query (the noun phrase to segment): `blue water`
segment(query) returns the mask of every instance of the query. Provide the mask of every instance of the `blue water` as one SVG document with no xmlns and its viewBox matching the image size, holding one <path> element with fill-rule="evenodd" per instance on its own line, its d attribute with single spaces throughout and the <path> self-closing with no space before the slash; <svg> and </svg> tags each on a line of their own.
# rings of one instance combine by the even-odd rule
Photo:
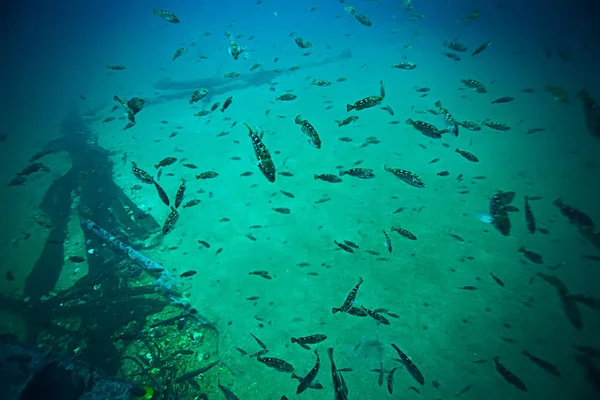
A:
<svg viewBox="0 0 600 400">
<path fill-rule="evenodd" d="M 38 160 L 47 167 L 2 190 L 0 245 L 1 296 L 41 304 L 85 277 L 122 261 L 79 228 L 79 219 L 91 219 L 176 277 L 193 270 L 195 274 L 181 279 L 186 302 L 214 323 L 221 336 L 193 328 L 166 327 L 157 343 L 162 355 L 150 357 L 143 341 L 103 343 L 121 356 L 146 357 L 148 369 L 162 382 L 172 364 L 178 377 L 219 358 L 223 363 L 180 387 L 181 398 L 223 398 L 218 381 L 242 399 L 329 399 L 334 397 L 327 347 L 334 347 L 337 367 L 353 369 L 343 373 L 350 399 L 419 398 L 448 400 L 465 389 L 462 399 L 592 399 L 600 396 L 584 370 L 593 367 L 598 381 L 599 360 L 583 358 L 573 345 L 600 346 L 598 306 L 579 304 L 583 328 L 568 319 L 557 291 L 538 274 L 554 275 L 574 293 L 598 298 L 600 235 L 572 224 L 553 202 L 557 197 L 600 222 L 600 138 L 589 130 L 578 92 L 583 89 L 600 100 L 600 8 L 597 1 L 451 1 L 413 0 L 411 11 L 400 1 L 164 1 L 73 1 L 8 4 L 2 12 L 0 131 L 1 181 L 13 182 L 37 151 L 53 150 Z M 33 328 L 35 318 L 21 320 L 9 305 L 0 330 L 69 355 L 95 340 L 68 344 Z M 260 349 L 250 333 L 267 343 L 267 357 L 286 359 L 302 377 L 314 366 L 316 349 L 322 362 L 316 379 L 323 387 L 295 395 L 297 381 L 236 350 L 253 354 Z M 183 178 L 187 186 L 184 201 L 201 200 L 197 205 L 177 209 L 181 216 L 169 235 L 157 234 L 170 212 L 151 185 L 142 184 L 131 174 L 131 161 L 155 178 L 173 200 Z M 431 140 L 404 122 L 410 118 L 446 128 L 433 103 L 439 99 L 458 122 L 470 121 L 482 128 Z M 488 200 L 497 190 L 516 191 L 511 234 L 505 237 L 490 225 Z M 261 131 L 278 173 L 273 184 L 260 172 L 244 122 Z M 391 323 L 329 311 L 342 302 L 361 276 L 364 280 L 353 305 L 376 310 Z M 122 130 L 127 122 L 122 108 L 112 112 L 115 94 L 126 101 L 136 96 L 147 100 L 132 129 Z M 312 179 L 315 174 L 334 174 L 352 168 L 373 168 L 376 178 L 365 180 L 345 175 L 339 184 Z M 387 94 L 380 106 L 346 113 L 346 105 L 379 93 L 382 80 Z M 123 378 L 154 385 L 134 364 L 121 371 L 102 357 L 103 366 Z M 314 126 L 323 144 L 319 150 L 311 146 L 293 119 L 299 114 Z M 424 374 L 424 386 L 412 378 L 389 343 L 396 343 Z M 424 187 L 412 187 L 384 170 L 383 165 L 413 172 L 425 181 Z M 510 384 L 494 367 L 494 356 L 527 385 L 527 393 Z M 530 202 L 540 231 L 529 234 L 523 213 L 525 196 L 541 198 Z M 306 350 L 290 342 L 290 337 L 326 334 L 329 339 Z M 444 41 L 458 41 L 469 47 L 458 62 L 444 56 Z M 563 374 L 556 378 L 522 355 L 524 349 L 556 366 Z M 522 246 L 543 255 L 547 265 L 532 265 L 517 250 Z M 172 11 L 182 22 L 172 25 L 151 12 L 153 8 Z M 476 93 L 461 83 L 462 78 L 482 81 L 488 93 Z M 146 320 L 153 322 L 172 317 L 177 311 L 172 304 Z M 347 5 L 369 18 L 373 26 L 364 26 L 343 9 Z M 558 102 L 545 86 L 564 88 L 569 101 Z M 245 50 L 236 61 L 228 49 L 231 36 Z M 119 285 L 142 286 L 138 277 L 118 276 Z M 208 97 L 190 105 L 193 90 L 208 88 Z M 108 327 L 99 337 L 121 336 L 126 327 Z M 456 148 L 474 153 L 480 161 L 475 164 L 454 152 Z M 177 158 L 176 164 L 158 169 L 153 166 L 169 155 Z M 358 243 L 353 253 L 334 245 L 334 240 Z M 391 68 L 404 60 L 418 64 L 414 71 Z M 392 225 L 413 232 L 417 241 L 392 232 Z M 386 374 L 381 388 L 373 371 L 382 363 Z M 393 253 L 382 247 L 383 230 L 391 236 Z M 160 336 L 136 320 L 139 335 Z M 393 395 L 387 393 L 387 376 L 395 368 Z M 508 131 L 492 130 L 485 121 L 506 123 Z M 311 48 L 299 49 L 294 38 L 315 42 Z M 471 51 L 490 40 L 490 46 L 474 57 Z M 197 179 L 198 173 L 216 171 L 214 179 Z M 287 92 L 298 96 L 289 102 L 275 100 Z M 219 109 L 204 116 L 194 116 L 218 103 Z M 68 261 L 71 254 L 85 257 L 81 265 Z M 359 118 L 341 127 L 336 123 L 351 115 Z M 511 103 L 491 104 L 494 99 L 513 96 Z M 234 98 L 228 110 L 218 111 L 229 96 Z M 123 71 L 107 69 L 111 63 L 126 66 Z M 171 57 L 181 47 L 188 49 L 174 61 Z M 314 80 L 327 80 L 331 85 L 315 86 Z M 272 279 L 250 272 L 268 271 Z M 190 349 L 192 356 L 172 355 Z"/>
</svg>

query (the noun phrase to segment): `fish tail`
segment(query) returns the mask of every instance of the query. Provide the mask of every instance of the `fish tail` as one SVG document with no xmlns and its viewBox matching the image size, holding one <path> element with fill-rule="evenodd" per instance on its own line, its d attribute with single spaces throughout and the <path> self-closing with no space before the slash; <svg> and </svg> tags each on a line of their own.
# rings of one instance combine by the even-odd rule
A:
<svg viewBox="0 0 600 400">
<path fill-rule="evenodd" d="M 355 107 L 353 105 L 349 104 L 346 105 L 347 111 L 348 112 L 354 109 Z"/>
</svg>

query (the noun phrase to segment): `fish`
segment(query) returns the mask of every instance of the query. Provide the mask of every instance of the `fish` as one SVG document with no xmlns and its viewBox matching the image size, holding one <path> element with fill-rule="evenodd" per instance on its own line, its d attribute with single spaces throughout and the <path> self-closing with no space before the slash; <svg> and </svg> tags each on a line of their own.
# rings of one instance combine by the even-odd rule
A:
<svg viewBox="0 0 600 400">
<path fill-rule="evenodd" d="M 161 230 L 162 234 L 166 235 L 173 231 L 175 225 L 179 218 L 179 214 L 175 208 L 171 206 L 171 211 L 168 216 Z"/>
<path fill-rule="evenodd" d="M 535 252 L 528 250 L 526 250 L 524 246 L 522 246 L 517 250 L 522 253 L 523 253 L 526 258 L 530 261 L 536 264 L 542 264 L 544 263 L 543 258 L 541 255 Z"/>
<path fill-rule="evenodd" d="M 589 356 L 600 359 L 600 350 L 599 348 L 587 345 L 573 345 L 573 348 Z"/>
<path fill-rule="evenodd" d="M 417 237 L 411 232 L 405 229 L 403 229 L 398 226 L 393 226 L 391 229 L 391 231 L 397 232 L 399 234 L 411 240 L 417 240 Z"/>
<path fill-rule="evenodd" d="M 416 121 L 410 118 L 408 118 L 405 123 L 414 127 L 418 131 L 424 135 L 431 138 L 436 139 L 440 139 L 442 135 L 439 129 L 433 125 L 429 123 L 423 121 L 417 120 Z"/>
<path fill-rule="evenodd" d="M 296 393 L 299 394 L 303 392 L 313 384 L 316 377 L 319 371 L 320 367 L 320 359 L 317 351 L 315 348 L 314 353 L 317 357 L 315 365 L 304 378 L 301 378 L 300 383 L 297 388 Z"/>
<path fill-rule="evenodd" d="M 336 122 L 338 125 L 338 127 L 341 127 L 349 124 L 354 121 L 358 119 L 358 117 L 356 116 L 350 116 L 341 121 L 342 122 L 336 121 Z"/>
<path fill-rule="evenodd" d="M 286 93 L 277 97 L 276 96 L 276 101 L 291 101 L 296 99 L 297 97 L 297 96 L 291 93 Z"/>
<path fill-rule="evenodd" d="M 505 192 L 499 191 L 494 194 L 490 199 L 489 204 L 489 213 L 491 217 L 491 222 L 494 227 L 504 236 L 509 236 L 511 228 L 511 224 L 510 219 L 505 207 L 513 200 L 507 201 L 510 198 L 504 193 L 512 193 L 514 192 Z"/>
<path fill-rule="evenodd" d="M 586 125 L 590 133 L 596 138 L 600 138 L 600 103 L 598 103 L 596 99 L 593 98 L 587 90 L 581 90 L 578 94 L 578 98 L 582 101 L 585 120 Z"/>
<path fill-rule="evenodd" d="M 182 181 L 178 190 L 176 194 L 174 205 L 175 205 L 175 208 L 179 208 L 183 200 L 185 194 L 186 186 L 186 180 L 182 178 Z"/>
<path fill-rule="evenodd" d="M 419 188 L 424 188 L 425 184 L 419 176 L 412 172 L 407 170 L 396 168 L 390 168 L 384 165 L 384 170 L 391 173 L 398 178 L 410 185 Z"/>
<path fill-rule="evenodd" d="M 391 343 L 392 348 L 394 348 L 398 354 L 402 363 L 410 374 L 416 381 L 422 385 L 424 385 L 425 381 L 423 375 L 415 364 L 410 360 L 406 354 L 399 349 L 398 346 L 393 343 Z"/>
<path fill-rule="evenodd" d="M 274 163 L 271 157 L 270 153 L 262 141 L 262 140 L 258 132 L 253 131 L 251 127 L 246 123 L 243 123 L 249 131 L 249 137 L 251 138 L 254 152 L 256 157 L 258 161 L 257 165 L 260 170 L 267 179 L 271 183 L 275 182 L 276 176 L 276 171 Z"/>
<path fill-rule="evenodd" d="M 380 96 L 370 96 L 358 101 L 353 104 L 347 104 L 346 107 L 347 112 L 354 110 L 358 111 L 373 107 L 380 105 L 384 98 Z"/>
<path fill-rule="evenodd" d="M 217 172 L 213 171 L 205 171 L 195 176 L 196 178 L 196 180 L 203 179 L 212 179 L 218 177 L 219 175 Z"/>
<path fill-rule="evenodd" d="M 191 270 L 189 271 L 187 271 L 181 274 L 180 273 L 180 277 L 189 277 L 193 276 L 197 274 L 197 271 Z"/>
<path fill-rule="evenodd" d="M 334 314 L 338 312 L 348 312 L 353 305 L 355 299 L 358 291 L 363 282 L 364 282 L 362 277 L 359 277 L 359 281 L 349 293 L 348 293 L 342 306 L 338 308 L 332 308 L 332 314 Z"/>
<path fill-rule="evenodd" d="M 365 26 L 370 27 L 372 26 L 372 24 L 370 20 L 367 16 L 360 14 L 354 14 L 354 16 L 358 22 Z"/>
<path fill-rule="evenodd" d="M 392 65 L 392 68 L 407 70 L 412 70 L 416 68 L 417 66 L 417 64 L 412 62 L 411 62 L 406 61 L 402 62 Z"/>
<path fill-rule="evenodd" d="M 524 206 L 525 218 L 527 227 L 531 234 L 533 234 L 537 231 L 536 225 L 536 221 L 529 202 L 529 197 L 525 195 L 524 200 Z"/>
<path fill-rule="evenodd" d="M 531 128 L 533 129 L 529 129 L 525 134 L 532 134 L 534 133 L 546 131 L 546 129 L 544 128 Z"/>
<path fill-rule="evenodd" d="M 313 46 L 314 43 L 311 41 L 304 41 L 302 37 L 296 37 L 294 40 L 297 46 L 302 49 L 305 49 Z"/>
<path fill-rule="evenodd" d="M 394 112 L 392 108 L 388 105 L 387 105 L 383 107 L 381 107 L 381 109 L 386 111 L 392 116 L 394 116 Z"/>
<path fill-rule="evenodd" d="M 584 294 L 574 294 L 572 295 L 568 295 L 567 297 L 571 300 L 585 305 L 593 310 L 597 310 L 596 311 L 600 310 L 600 298 L 597 298 L 590 295 Z"/>
<path fill-rule="evenodd" d="M 478 158 L 473 154 L 467 151 L 461 150 L 457 148 L 454 152 L 458 153 L 466 159 L 472 162 L 479 162 Z"/>
<path fill-rule="evenodd" d="M 469 88 L 474 89 L 478 93 L 487 93 L 487 91 L 484 85 L 480 82 L 476 80 L 472 79 L 462 79 L 461 82 L 466 86 Z"/>
<path fill-rule="evenodd" d="M 383 233 L 385 237 L 384 245 L 390 254 L 391 253 L 392 253 L 393 248 L 392 247 L 392 243 L 389 234 L 384 230 L 382 230 Z"/>
<path fill-rule="evenodd" d="M 527 388 L 524 382 L 516 375 L 509 370 L 502 364 L 500 363 L 498 355 L 493 358 L 496 368 L 496 370 L 506 381 L 520 390 L 527 392 Z"/>
<path fill-rule="evenodd" d="M 509 126 L 503 123 L 499 122 L 488 121 L 484 121 L 483 124 L 484 125 L 495 130 L 502 131 L 507 131 L 511 129 Z"/>
<path fill-rule="evenodd" d="M 450 113 L 447 109 L 443 107 L 441 101 L 435 101 L 434 105 L 442 116 L 447 125 L 446 130 L 452 134 L 453 136 L 458 137 L 459 131 L 459 124 Z"/>
<path fill-rule="evenodd" d="M 576 301 L 569 295 L 567 291 L 559 290 L 558 293 L 562 308 L 569 321 L 573 326 L 573 327 L 579 331 L 583 331 L 583 317 Z"/>
<path fill-rule="evenodd" d="M 331 365 L 331 371 L 334 390 L 334 400 L 348 400 L 348 389 L 342 374 L 337 368 L 334 361 L 333 354 L 334 349 L 330 346 L 327 350 Z"/>
<path fill-rule="evenodd" d="M 503 281 L 492 273 L 490 271 L 490 275 L 492 278 L 499 286 L 504 287 L 505 285 Z"/>
<path fill-rule="evenodd" d="M 267 347 L 264 342 L 263 342 L 253 334 L 251 332 L 250 335 L 254 338 L 257 343 L 263 350 L 267 350 Z"/>
<path fill-rule="evenodd" d="M 296 338 L 294 337 L 291 338 L 291 343 L 296 343 L 298 344 L 305 349 L 310 350 L 309 346 L 306 345 L 311 344 L 316 344 L 322 342 L 327 339 L 327 336 L 323 334 L 315 334 L 309 336 Z"/>
<path fill-rule="evenodd" d="M 311 84 L 315 86 L 326 87 L 331 85 L 331 81 L 324 80 L 314 79 Z"/>
<path fill-rule="evenodd" d="M 530 359 L 533 363 L 537 365 L 544 370 L 549 373 L 560 378 L 561 374 L 557 367 L 551 363 L 545 360 L 539 358 L 531 354 L 526 350 L 523 350 L 521 354 L 525 356 Z"/>
<path fill-rule="evenodd" d="M 137 179 L 143 183 L 150 184 L 154 183 L 154 179 L 150 174 L 143 170 L 137 167 L 137 164 L 134 162 L 132 162 L 132 171 L 134 175 Z"/>
<path fill-rule="evenodd" d="M 339 176 L 332 174 L 314 174 L 314 179 L 317 180 L 321 180 L 332 183 L 338 183 L 342 182 L 342 180 Z"/>
<path fill-rule="evenodd" d="M 380 368 L 371 370 L 369 371 L 373 372 L 377 372 L 378 374 L 378 385 L 381 386 L 383 385 L 383 381 L 385 372 L 386 372 L 383 367 L 383 363 L 381 361 L 380 363 Z"/>
<path fill-rule="evenodd" d="M 383 100 L 385 98 L 386 94 L 386 92 L 384 84 L 382 80 L 380 80 L 380 96 Z M 392 114 L 393 116 L 393 113 Z"/>
<path fill-rule="evenodd" d="M 397 369 L 397 367 L 394 367 L 389 373 L 387 379 L 387 387 L 389 394 L 393 394 L 393 380 L 394 374 Z"/>
<path fill-rule="evenodd" d="M 452 60 L 456 61 L 460 61 L 461 59 L 461 58 L 457 53 L 451 52 L 442 52 L 442 56 L 443 55 Z"/>
<path fill-rule="evenodd" d="M 173 157 L 167 157 L 163 159 L 158 163 L 153 166 L 157 169 L 163 167 L 169 166 L 173 164 L 177 161 L 177 158 Z"/>
<path fill-rule="evenodd" d="M 159 182 L 154 181 L 153 183 L 154 183 L 156 189 L 159 196 L 162 201 L 166 206 L 170 206 L 170 201 L 167 194 L 164 190 L 158 183 Z"/>
<path fill-rule="evenodd" d="M 291 212 L 292 211 L 288 208 L 284 207 L 274 207 L 276 208 L 272 208 L 272 210 L 278 213 L 283 214 L 290 214 Z"/>
<path fill-rule="evenodd" d="M 170 23 L 176 24 L 181 23 L 179 19 L 175 14 L 170 11 L 166 10 L 161 10 L 154 8 L 153 10 L 153 14 L 157 15 L 162 18 L 166 21 Z"/>
<path fill-rule="evenodd" d="M 350 253 L 354 253 L 354 249 L 352 247 L 345 243 L 341 243 L 336 240 L 334 240 L 334 244 L 335 244 L 343 250 Z"/>
<path fill-rule="evenodd" d="M 172 58 L 172 61 L 174 61 L 178 58 L 182 56 L 186 51 L 187 53 L 187 48 L 183 47 L 181 47 L 177 49 Z"/>
<path fill-rule="evenodd" d="M 581 228 L 589 229 L 590 230 L 594 230 L 595 224 L 593 220 L 587 214 L 580 210 L 570 206 L 566 204 L 558 197 L 552 204 L 558 207 L 562 215 L 568 218 L 570 222 L 576 225 Z"/>
<path fill-rule="evenodd" d="M 350 176 L 362 179 L 373 179 L 375 176 L 374 172 L 372 169 L 364 168 L 353 168 L 346 170 L 340 169 L 339 172 L 339 176 L 350 175 Z"/>
<path fill-rule="evenodd" d="M 225 397 L 226 400 L 239 400 L 239 398 L 229 389 L 228 388 L 221 385 L 220 380 L 218 380 L 218 386 L 222 392 Z"/>
<path fill-rule="evenodd" d="M 473 51 L 472 56 L 479 54 L 485 50 L 490 46 L 492 42 L 491 41 L 487 41 L 489 42 L 484 43 L 479 46 Z"/>
<path fill-rule="evenodd" d="M 234 72 L 225 73 L 223 76 L 225 77 L 223 78 L 236 78 L 240 76 L 240 74 L 239 73 L 234 71 Z"/>
<path fill-rule="evenodd" d="M 209 91 L 208 89 L 202 88 L 203 89 L 198 89 L 194 91 L 189 101 L 190 105 L 202 99 L 208 95 Z"/>
<path fill-rule="evenodd" d="M 262 363 L 269 367 L 274 369 L 280 372 L 294 372 L 294 367 L 289 363 L 284 360 L 276 358 L 270 357 L 262 357 L 259 355 L 256 356 L 257 360 Z"/>
<path fill-rule="evenodd" d="M 135 97 L 132 98 L 126 102 L 118 97 L 119 96 L 114 95 L 113 97 L 114 101 L 118 102 L 123 108 L 130 123 L 134 125 L 136 123 L 135 116 L 142 110 L 145 105 L 145 101 L 143 98 Z"/>
<path fill-rule="evenodd" d="M 464 120 L 466 121 L 459 122 L 459 125 L 471 131 L 481 131 L 481 129 L 480 125 L 474 122 Z"/>
<path fill-rule="evenodd" d="M 496 99 L 491 102 L 491 104 L 495 104 L 506 103 L 511 102 L 515 100 L 513 97 L 505 96 L 506 97 L 501 97 Z"/>
<path fill-rule="evenodd" d="M 295 117 L 295 123 L 301 126 L 301 129 L 311 145 L 319 150 L 321 147 L 321 140 L 316 130 L 312 124 L 306 120 L 302 118 L 300 114 Z"/>
<path fill-rule="evenodd" d="M 459 52 L 466 52 L 467 50 L 467 46 L 462 43 L 456 42 L 444 41 L 443 44 L 446 47 L 452 50 Z"/>
<path fill-rule="evenodd" d="M 389 320 L 382 315 L 371 310 L 361 305 L 361 309 L 367 313 L 367 315 L 371 317 L 377 321 L 385 325 L 390 325 L 390 324 Z"/>
<path fill-rule="evenodd" d="M 126 66 L 117 64 L 111 64 L 106 66 L 108 67 L 106 68 L 113 70 L 118 70 L 118 71 L 126 69 Z"/>
<path fill-rule="evenodd" d="M 230 38 L 230 42 L 228 48 L 228 52 L 232 57 L 234 60 L 238 60 L 240 55 L 245 51 L 246 47 L 240 47 L 237 43 L 233 38 Z"/>
<path fill-rule="evenodd" d="M 233 96 L 229 96 L 225 101 L 223 104 L 222 109 L 221 107 L 220 111 L 223 112 L 231 105 L 233 100 Z"/>
</svg>

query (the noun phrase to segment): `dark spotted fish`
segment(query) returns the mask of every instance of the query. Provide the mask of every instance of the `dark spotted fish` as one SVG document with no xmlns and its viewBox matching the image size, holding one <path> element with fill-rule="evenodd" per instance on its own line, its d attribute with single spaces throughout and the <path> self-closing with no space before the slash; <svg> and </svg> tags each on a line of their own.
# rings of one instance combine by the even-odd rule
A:
<svg viewBox="0 0 600 400">
<path fill-rule="evenodd" d="M 454 152 L 458 153 L 466 159 L 472 162 L 479 162 L 478 158 L 473 154 L 467 151 L 461 150 L 457 148 Z"/>
<path fill-rule="evenodd" d="M 391 173 L 406 183 L 412 186 L 419 188 L 424 188 L 425 184 L 419 176 L 407 170 L 396 168 L 390 168 L 384 165 L 384 170 Z"/>
<path fill-rule="evenodd" d="M 580 210 L 577 209 L 566 204 L 559 198 L 553 202 L 553 205 L 557 206 L 563 215 L 569 219 L 573 223 L 582 228 L 588 228 L 593 230 L 595 225 L 593 220 L 586 214 Z"/>
<path fill-rule="evenodd" d="M 533 234 L 537 231 L 536 225 L 536 221 L 529 202 L 529 197 L 525 195 L 524 200 L 525 208 L 524 208 L 526 223 L 527 227 L 531 234 Z"/>
<path fill-rule="evenodd" d="M 485 50 L 491 45 L 491 41 L 489 41 L 479 46 L 473 51 L 472 56 L 479 54 Z"/>
<path fill-rule="evenodd" d="M 262 363 L 280 372 L 290 372 L 294 371 L 293 366 L 284 360 L 276 358 L 268 357 L 262 357 L 259 355 L 257 355 L 257 360 Z"/>
<path fill-rule="evenodd" d="M 523 246 L 521 246 L 518 251 L 522 253 L 528 260 L 536 264 L 540 265 L 544 263 L 543 258 L 541 255 L 535 252 L 528 250 Z"/>
<path fill-rule="evenodd" d="M 537 365 L 544 370 L 552 375 L 560 377 L 562 375 L 561 374 L 557 367 L 549 362 L 533 355 L 528 352 L 527 350 L 523 350 L 521 355 L 523 355 L 530 359 L 533 363 Z"/>
<path fill-rule="evenodd" d="M 395 349 L 399 356 L 403 365 L 404 365 L 413 378 L 422 385 L 424 385 L 425 381 L 422 374 L 418 368 L 398 347 L 398 346 L 391 342 L 391 346 Z"/>
<path fill-rule="evenodd" d="M 395 226 L 390 229 L 395 232 L 396 232 L 402 236 L 403 236 L 411 240 L 417 240 L 417 237 L 411 232 L 398 226 Z"/>
<path fill-rule="evenodd" d="M 417 120 L 416 121 L 410 118 L 408 118 L 405 123 L 414 127 L 418 131 L 424 135 L 430 138 L 437 139 L 441 139 L 441 132 L 438 128 L 431 124 L 423 121 Z"/>
<path fill-rule="evenodd" d="M 150 174 L 143 170 L 137 167 L 137 164 L 134 162 L 132 162 L 132 171 L 135 177 L 143 183 L 150 184 L 154 183 L 154 179 Z"/>
<path fill-rule="evenodd" d="M 226 400 L 239 400 L 239 398 L 229 389 L 228 388 L 221 385 L 219 379 L 218 384 L 218 385 L 220 389 L 225 397 Z"/>
<path fill-rule="evenodd" d="M 342 182 L 342 180 L 339 176 L 332 174 L 314 174 L 314 179 L 317 180 L 322 180 L 326 182 L 334 183 L 338 183 Z"/>
<path fill-rule="evenodd" d="M 511 102 L 515 99 L 512 97 L 504 96 L 506 97 L 501 97 L 496 99 L 491 102 L 491 104 L 498 104 Z"/>
<path fill-rule="evenodd" d="M 385 237 L 384 245 L 390 254 L 391 253 L 392 253 L 393 248 L 392 247 L 392 243 L 388 233 L 384 230 L 382 231 Z"/>
<path fill-rule="evenodd" d="M 309 348 L 308 344 L 316 344 L 321 342 L 327 339 L 327 336 L 322 334 L 316 334 L 305 337 L 301 337 L 297 338 L 292 337 L 291 339 L 291 343 L 296 343 L 300 345 L 302 347 L 310 351 L 310 346 Z"/>
<path fill-rule="evenodd" d="M 296 393 L 299 394 L 303 392 L 313 384 L 316 377 L 319 371 L 320 365 L 320 359 L 316 349 L 315 348 L 314 352 L 317 358 L 315 365 L 304 378 L 301 378 L 300 383 L 297 388 Z"/>
<path fill-rule="evenodd" d="M 384 370 L 382 361 L 381 363 L 380 361 L 380 368 L 371 370 L 369 371 L 373 372 L 377 372 L 378 374 L 378 385 L 381 386 L 383 385 L 384 375 L 386 371 Z"/>
<path fill-rule="evenodd" d="M 346 175 L 350 175 L 350 176 L 362 179 L 371 179 L 375 177 L 374 171 L 372 169 L 362 168 L 350 168 L 352 169 L 344 170 L 340 169 L 339 171 L 339 175 L 342 176 Z"/>
<path fill-rule="evenodd" d="M 157 169 L 161 167 L 165 167 L 174 164 L 177 160 L 177 158 L 173 157 L 167 157 L 163 159 L 158 163 L 153 166 Z"/>
<path fill-rule="evenodd" d="M 327 350 L 328 354 L 331 364 L 331 371 L 334 389 L 334 400 L 348 400 L 348 389 L 342 374 L 338 370 L 335 364 L 333 357 L 333 348 L 329 347 Z"/>
<path fill-rule="evenodd" d="M 363 278 L 359 276 L 359 281 L 352 290 L 348 293 L 342 306 L 338 308 L 332 308 L 332 313 L 334 314 L 338 312 L 348 312 L 353 305 L 355 299 L 360 286 L 363 282 Z"/>
<path fill-rule="evenodd" d="M 171 211 L 166 220 L 163 226 L 161 231 L 163 235 L 167 235 L 169 233 L 174 229 L 174 225 L 175 225 L 179 218 L 179 215 L 177 211 L 174 207 L 171 207 Z"/>
<path fill-rule="evenodd" d="M 181 204 L 184 198 L 185 193 L 186 189 L 186 183 L 185 179 L 182 179 L 182 182 L 176 194 L 175 201 L 174 206 L 175 204 L 175 208 L 178 208 Z"/>
<path fill-rule="evenodd" d="M 380 105 L 384 98 L 380 96 L 370 96 L 358 101 L 353 104 L 347 104 L 346 109 L 347 107 L 347 112 L 354 110 L 358 110 L 357 111 L 373 107 Z"/>
<path fill-rule="evenodd" d="M 489 212 L 492 219 L 491 223 L 502 235 L 507 236 L 510 234 L 511 224 L 509 216 L 506 210 L 506 207 L 510 202 L 505 201 L 507 200 L 505 193 L 515 193 L 513 192 L 500 192 L 495 193 L 490 199 L 489 206 Z"/>
<path fill-rule="evenodd" d="M 162 201 L 166 206 L 170 206 L 170 201 L 167 194 L 163 188 L 155 181 L 153 182 L 155 186 L 159 196 Z"/>
<path fill-rule="evenodd" d="M 459 131 L 459 124 L 446 108 L 442 105 L 441 101 L 436 101 L 434 104 L 437 109 L 442 116 L 446 124 L 446 131 L 452 134 L 453 136 L 458 137 Z"/>
<path fill-rule="evenodd" d="M 394 374 L 397 369 L 397 368 L 398 367 L 394 368 L 389 372 L 387 379 L 387 387 L 389 394 L 393 394 L 393 385 L 394 381 L 393 380 Z"/>
<path fill-rule="evenodd" d="M 165 20 L 165 21 L 176 24 L 180 23 L 180 21 L 175 15 L 175 14 L 167 10 L 159 10 L 155 8 L 153 10 L 153 14 L 157 15 Z"/>
<path fill-rule="evenodd" d="M 360 307 L 367 313 L 367 315 L 371 317 L 380 323 L 381 323 L 385 325 L 390 325 L 390 324 L 389 320 L 382 315 L 371 310 L 363 306 Z"/>
<path fill-rule="evenodd" d="M 269 182 L 273 183 L 275 180 L 276 172 L 274 163 L 271 157 L 270 153 L 262 141 L 259 134 L 253 131 L 248 124 L 244 123 L 249 131 L 249 135 L 252 141 L 253 148 L 258 161 L 258 167 Z"/>
<path fill-rule="evenodd" d="M 316 130 L 312 124 L 306 120 L 301 118 L 301 115 L 297 115 L 295 118 L 295 123 L 301 126 L 301 129 L 311 145 L 319 150 L 321 147 L 321 140 Z"/>
<path fill-rule="evenodd" d="M 354 253 L 354 249 L 349 245 L 345 243 L 341 243 L 336 240 L 334 240 L 334 243 L 340 248 L 345 251 L 350 253 Z"/>
<path fill-rule="evenodd" d="M 525 392 L 527 392 L 527 388 L 523 381 L 517 376 L 509 370 L 502 364 L 499 362 L 499 358 L 497 355 L 493 360 L 495 364 L 497 372 L 509 383 L 512 385 Z"/>
</svg>

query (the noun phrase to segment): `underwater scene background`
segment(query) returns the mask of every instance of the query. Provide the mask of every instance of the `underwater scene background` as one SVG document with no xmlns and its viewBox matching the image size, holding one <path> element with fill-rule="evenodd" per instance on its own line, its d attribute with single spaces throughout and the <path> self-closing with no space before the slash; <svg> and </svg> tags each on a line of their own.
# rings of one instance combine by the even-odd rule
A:
<svg viewBox="0 0 600 400">
<path fill-rule="evenodd" d="M 324 0 L 287 2 L 274 0 L 125 2 L 107 1 L 17 2 L 5 7 L 2 17 L 1 179 L 0 282 L 0 382 L 7 399 L 83 398 L 112 399 L 396 399 L 600 399 L 600 227 L 600 104 L 598 3 L 593 1 L 542 1 Z M 49 384 L 64 379 L 61 389 Z"/>
</svg>

